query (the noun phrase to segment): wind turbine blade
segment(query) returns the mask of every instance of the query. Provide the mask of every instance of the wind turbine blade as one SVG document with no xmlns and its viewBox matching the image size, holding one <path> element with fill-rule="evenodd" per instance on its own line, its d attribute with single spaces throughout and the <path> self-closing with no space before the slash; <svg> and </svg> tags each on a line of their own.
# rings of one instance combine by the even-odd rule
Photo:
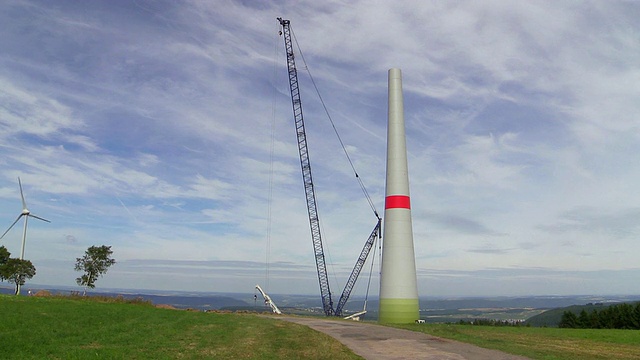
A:
<svg viewBox="0 0 640 360">
<path fill-rule="evenodd" d="M 32 214 L 27 215 L 43 221 L 51 223 L 50 222 L 50 221 L 45 219 Z"/>
<path fill-rule="evenodd" d="M 23 189 L 22 189 L 20 177 L 18 177 L 19 184 L 21 196 L 23 208 L 23 210 L 27 208 L 23 193 Z"/>
<path fill-rule="evenodd" d="M 5 232 L 0 237 L 1 240 L 12 228 L 20 219 L 23 215 L 24 214 L 20 214 L 17 218 Z"/>
</svg>

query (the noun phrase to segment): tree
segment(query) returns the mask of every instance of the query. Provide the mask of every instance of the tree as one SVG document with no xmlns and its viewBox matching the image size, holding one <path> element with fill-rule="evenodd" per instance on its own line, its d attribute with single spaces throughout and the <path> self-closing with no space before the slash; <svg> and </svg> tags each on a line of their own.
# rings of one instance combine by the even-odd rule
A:
<svg viewBox="0 0 640 360">
<path fill-rule="evenodd" d="M 585 309 L 583 309 L 578 316 L 577 325 L 578 328 L 584 328 L 582 329 L 590 328 L 591 319 L 590 319 L 589 315 Z"/>
<path fill-rule="evenodd" d="M 8 280 L 5 276 L 4 266 L 10 258 L 10 253 L 6 248 L 5 246 L 0 246 L 0 281 Z"/>
<path fill-rule="evenodd" d="M 82 276 L 76 279 L 77 284 L 85 287 L 83 295 L 86 295 L 87 288 L 95 288 L 95 283 L 99 277 L 103 276 L 108 271 L 109 267 L 116 263 L 115 259 L 111 258 L 112 253 L 111 246 L 101 245 L 103 246 L 92 246 L 87 249 L 84 256 L 76 259 L 75 270 L 85 272 Z"/>
<path fill-rule="evenodd" d="M 573 312 L 569 311 L 564 311 L 560 322 L 559 325 L 560 328 L 577 328 L 578 326 L 578 318 Z"/>
<path fill-rule="evenodd" d="M 632 322 L 633 326 L 632 328 L 636 330 L 640 330 L 640 302 L 637 302 L 633 312 L 633 318 Z"/>
<path fill-rule="evenodd" d="M 21 286 L 25 284 L 26 279 L 31 279 L 36 273 L 36 269 L 31 261 L 15 258 L 9 258 L 0 268 L 0 278 L 8 280 L 8 282 L 16 285 L 15 295 L 19 295 L 19 290 Z"/>
<path fill-rule="evenodd" d="M 36 274 L 36 270 L 31 261 L 12 258 L 10 253 L 5 246 L 0 246 L 0 281 L 8 280 L 7 281 L 16 285 L 15 295 L 19 295 L 20 288 L 26 281 L 26 279 L 31 279 Z"/>
<path fill-rule="evenodd" d="M 10 253 L 6 248 L 5 246 L 0 246 L 0 267 L 1 267 L 8 261 L 10 257 Z M 3 275 L 0 273 L 0 281 L 6 280 L 5 279 L 1 277 Z"/>
</svg>

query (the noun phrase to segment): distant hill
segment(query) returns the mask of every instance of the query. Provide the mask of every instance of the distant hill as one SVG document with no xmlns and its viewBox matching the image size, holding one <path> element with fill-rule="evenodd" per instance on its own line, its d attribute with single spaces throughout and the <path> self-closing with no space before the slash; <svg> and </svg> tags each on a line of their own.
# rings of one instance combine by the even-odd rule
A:
<svg viewBox="0 0 640 360">
<path fill-rule="evenodd" d="M 164 295 L 132 294 L 122 295 L 126 298 L 135 298 L 140 297 L 155 304 L 168 304 L 180 309 L 190 308 L 204 310 L 215 310 L 227 307 L 232 307 L 249 306 L 247 302 L 226 296 L 213 295 L 203 296 L 186 296 Z M 114 294 L 116 297 L 118 294 Z"/>
<path fill-rule="evenodd" d="M 594 307 L 626 302 L 630 303 L 640 300 L 640 295 L 577 295 L 575 296 L 530 296 L 510 297 L 506 296 L 486 297 L 440 297 L 424 296 L 420 298 L 420 317 L 430 322 L 456 322 L 460 320 L 488 319 L 503 320 L 525 320 L 533 326 L 557 326 L 564 311 L 570 309 L 579 313 L 583 307 L 572 307 L 578 304 L 604 304 Z M 270 311 L 264 305 L 262 297 L 255 289 L 251 288 L 242 293 L 198 292 L 180 291 L 116 289 L 97 289 L 90 291 L 88 295 L 123 296 L 129 298 L 140 297 L 157 305 L 164 304 L 184 309 L 189 308 L 204 310 L 239 310 Z M 301 295 L 268 293 L 284 313 L 323 314 L 320 294 Z M 53 287 L 34 284 L 27 284 L 23 289 L 23 295 L 27 296 L 29 291 L 47 290 L 54 294 L 65 294 L 81 291 L 79 287 Z M 346 315 L 361 311 L 364 307 L 364 296 L 354 294 L 344 308 Z M 379 303 L 376 294 L 369 297 L 366 308 L 368 312 L 365 318 L 369 320 L 376 320 Z M 13 287 L 3 282 L 0 286 L 0 293 L 13 294 Z M 334 305 L 338 302 L 334 297 Z"/>
<path fill-rule="evenodd" d="M 634 296 L 619 296 L 615 295 L 605 296 L 575 295 L 577 296 L 558 296 L 498 297 L 453 297 L 449 298 L 424 296 L 420 298 L 420 309 L 424 311 L 435 312 L 448 310 L 471 309 L 495 309 L 499 308 L 506 309 L 521 309 L 525 308 L 536 309 L 551 309 L 578 304 L 597 303 L 614 303 L 636 301 L 640 300 L 640 295 Z M 321 308 L 321 300 L 319 295 L 293 295 L 269 294 L 279 307 L 294 307 L 309 308 L 314 307 Z M 361 311 L 364 305 L 363 297 L 356 295 L 351 297 L 345 308 L 352 311 Z M 367 310 L 378 310 L 379 303 L 377 296 L 371 296 L 367 303 Z"/>
<path fill-rule="evenodd" d="M 145 292 L 133 292 L 130 290 L 119 291 L 111 289 L 110 291 L 91 291 L 87 293 L 87 296 L 97 295 L 102 296 L 110 296 L 115 297 L 120 296 L 131 299 L 140 298 L 151 302 L 156 305 L 163 304 L 169 305 L 181 309 L 185 309 L 189 308 L 203 310 L 216 310 L 228 307 L 247 307 L 252 304 L 237 298 L 236 294 L 187 293 L 185 292 L 157 292 L 153 291 Z M 23 287 L 22 296 L 28 296 L 29 291 L 36 292 L 40 290 L 46 290 L 54 294 L 69 294 L 72 290 L 40 287 L 36 288 Z M 13 288 L 0 287 L 0 293 L 13 294 Z M 74 292 L 79 291 L 76 288 Z"/>
</svg>

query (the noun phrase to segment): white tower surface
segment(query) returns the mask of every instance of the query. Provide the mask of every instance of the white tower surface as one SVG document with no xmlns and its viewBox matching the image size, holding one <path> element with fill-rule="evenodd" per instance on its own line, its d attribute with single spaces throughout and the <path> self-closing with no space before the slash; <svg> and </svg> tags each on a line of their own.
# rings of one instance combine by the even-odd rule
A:
<svg viewBox="0 0 640 360">
<path fill-rule="evenodd" d="M 380 289 L 379 323 L 412 323 L 419 318 L 419 306 L 412 226 L 408 172 L 402 88 L 402 75 L 400 69 L 390 69 L 388 76 L 388 118 L 386 186 L 381 282 Z"/>
</svg>

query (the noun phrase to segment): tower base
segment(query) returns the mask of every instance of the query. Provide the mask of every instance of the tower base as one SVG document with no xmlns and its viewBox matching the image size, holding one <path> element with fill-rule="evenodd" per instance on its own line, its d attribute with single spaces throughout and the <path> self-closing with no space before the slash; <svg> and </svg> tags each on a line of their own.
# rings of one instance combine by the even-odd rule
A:
<svg viewBox="0 0 640 360">
<path fill-rule="evenodd" d="M 419 311 L 419 300 L 416 298 L 412 299 L 380 299 L 379 310 L 379 316 L 378 323 L 394 323 L 398 324 L 403 323 L 413 323 L 420 318 Z"/>
</svg>

